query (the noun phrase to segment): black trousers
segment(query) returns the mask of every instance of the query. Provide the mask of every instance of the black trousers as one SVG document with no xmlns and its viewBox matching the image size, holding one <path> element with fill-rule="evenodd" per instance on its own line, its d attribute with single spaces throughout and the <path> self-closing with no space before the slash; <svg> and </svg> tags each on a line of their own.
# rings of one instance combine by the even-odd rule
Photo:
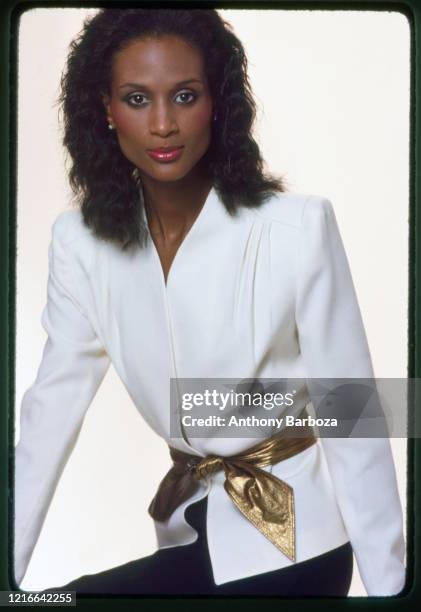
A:
<svg viewBox="0 0 421 612">
<path fill-rule="evenodd" d="M 187 507 L 185 516 L 188 522 L 197 529 L 199 536 L 198 540 L 192 544 L 158 550 L 154 554 L 96 574 L 86 575 L 59 588 L 84 594 L 125 595 L 199 595 L 292 596 L 301 597 L 334 596 L 345 597 L 348 593 L 351 582 L 353 569 L 353 551 L 349 542 L 329 552 L 292 566 L 215 586 L 212 575 L 211 564 L 207 545 L 206 528 L 207 497 Z"/>
</svg>

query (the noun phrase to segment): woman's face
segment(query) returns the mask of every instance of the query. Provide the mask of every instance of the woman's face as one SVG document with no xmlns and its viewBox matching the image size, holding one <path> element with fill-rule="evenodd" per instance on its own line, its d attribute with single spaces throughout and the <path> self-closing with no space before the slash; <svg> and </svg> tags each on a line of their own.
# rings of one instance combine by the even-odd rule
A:
<svg viewBox="0 0 421 612">
<path fill-rule="evenodd" d="M 211 136 L 212 104 L 201 53 L 181 38 L 171 35 L 163 35 L 159 37 L 147 37 L 135 40 L 115 55 L 112 68 L 111 95 L 103 98 L 109 123 L 113 124 L 123 154 L 139 169 L 141 177 L 163 182 L 177 181 L 184 178 L 192 171 L 208 149 Z M 110 131 L 110 137 L 114 137 L 114 133 Z"/>
</svg>

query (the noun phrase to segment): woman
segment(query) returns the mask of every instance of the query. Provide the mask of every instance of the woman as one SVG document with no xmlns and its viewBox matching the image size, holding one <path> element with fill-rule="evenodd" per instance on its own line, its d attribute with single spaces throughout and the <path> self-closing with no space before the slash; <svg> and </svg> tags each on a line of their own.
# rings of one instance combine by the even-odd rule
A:
<svg viewBox="0 0 421 612">
<path fill-rule="evenodd" d="M 265 174 L 259 149 L 251 134 L 255 108 L 247 78 L 247 64 L 242 45 L 214 10 L 106 9 L 90 20 L 72 46 L 62 84 L 65 142 L 72 161 L 70 178 L 81 208 L 61 214 L 53 226 L 47 303 L 42 320 L 49 337 L 35 384 L 25 393 L 21 413 L 21 437 L 15 453 L 15 575 L 18 585 L 23 578 L 61 472 L 75 442 L 85 414 L 111 361 L 145 420 L 169 444 L 173 465 L 148 508 L 155 522 L 159 549 L 154 555 L 74 581 L 60 588 L 85 593 L 144 594 L 346 596 L 351 582 L 353 550 L 368 595 L 398 594 L 405 582 L 402 515 L 389 439 L 324 438 L 320 444 L 309 427 L 298 437 L 262 436 L 258 428 L 248 430 L 248 436 L 227 436 L 217 427 L 210 427 L 204 437 L 190 437 L 179 412 L 170 420 L 170 379 L 290 379 L 373 377 L 369 351 L 351 277 L 331 203 L 323 197 L 286 193 L 282 181 Z M 297 417 L 316 396 L 303 384 L 298 390 L 293 412 Z"/>
</svg>

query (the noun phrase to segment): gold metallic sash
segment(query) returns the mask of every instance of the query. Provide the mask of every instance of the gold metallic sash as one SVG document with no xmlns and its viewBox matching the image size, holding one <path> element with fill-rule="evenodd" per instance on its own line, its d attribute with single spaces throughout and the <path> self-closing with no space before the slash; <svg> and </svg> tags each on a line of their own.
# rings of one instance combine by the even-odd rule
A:
<svg viewBox="0 0 421 612">
<path fill-rule="evenodd" d="M 225 476 L 224 488 L 236 506 L 254 526 L 258 529 L 283 553 L 292 561 L 296 560 L 295 541 L 295 517 L 293 489 L 286 482 L 259 468 L 277 463 L 295 455 L 317 442 L 313 428 L 308 426 L 288 427 L 288 437 L 282 432 L 253 446 L 244 452 L 228 456 L 218 456 L 210 455 L 203 458 L 169 447 L 173 465 L 161 482 L 157 492 L 148 509 L 150 515 L 157 521 L 166 521 L 179 506 L 196 492 L 200 485 L 198 480 L 205 479 L 219 470 L 224 470 Z M 295 438 L 291 436 L 291 431 L 299 431 L 301 437 Z"/>
</svg>

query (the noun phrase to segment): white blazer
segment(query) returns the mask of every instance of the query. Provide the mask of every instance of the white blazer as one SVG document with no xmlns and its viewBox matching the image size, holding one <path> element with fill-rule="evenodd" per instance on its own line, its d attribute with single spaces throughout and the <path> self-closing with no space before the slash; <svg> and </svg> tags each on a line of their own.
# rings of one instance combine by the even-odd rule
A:
<svg viewBox="0 0 421 612">
<path fill-rule="evenodd" d="M 152 240 L 135 254 L 125 254 L 113 244 L 97 240 L 83 224 L 79 209 L 61 213 L 54 224 L 49 254 L 48 300 L 41 319 L 48 336 L 36 381 L 25 394 L 21 405 L 20 439 L 15 451 L 15 580 L 21 584 L 58 481 L 75 443 L 86 412 L 111 361 L 141 415 L 158 435 L 178 449 L 200 456 L 241 452 L 262 438 L 192 438 L 170 435 L 170 378 L 370 378 L 374 376 L 365 333 L 348 263 L 331 203 L 321 196 L 279 193 L 257 209 L 241 208 L 233 218 L 227 213 L 214 188 L 176 254 L 166 286 L 159 258 Z M 323 438 L 300 454 L 267 468 L 293 488 L 296 514 L 296 562 L 304 561 L 351 541 L 367 595 L 392 595 L 402 591 L 405 581 L 403 519 L 389 438 Z M 224 474 L 219 471 L 164 523 L 155 523 L 159 548 L 190 544 L 198 534 L 183 518 L 186 506 L 208 495 L 207 537 L 216 585 L 294 564 L 239 512 L 223 488 Z"/>
</svg>

